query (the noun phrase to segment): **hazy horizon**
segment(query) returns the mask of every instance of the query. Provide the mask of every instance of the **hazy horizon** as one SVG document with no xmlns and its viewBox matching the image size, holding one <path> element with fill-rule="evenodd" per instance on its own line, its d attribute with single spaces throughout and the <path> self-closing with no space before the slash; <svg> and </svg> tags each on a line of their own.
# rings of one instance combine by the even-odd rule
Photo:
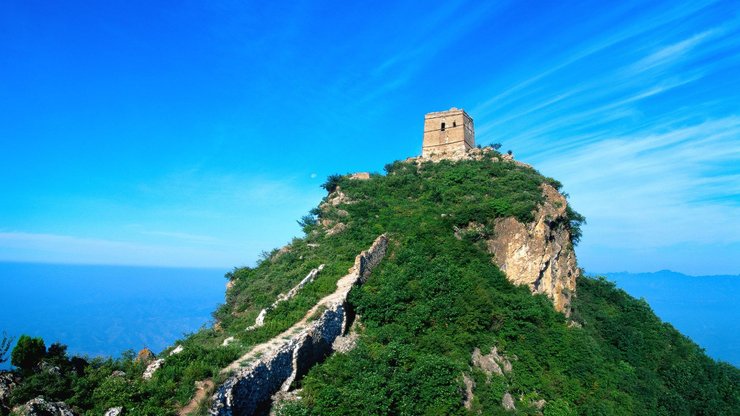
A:
<svg viewBox="0 0 740 416">
<path fill-rule="evenodd" d="M 148 347 L 156 353 L 170 346 L 186 332 L 192 332 L 211 322 L 211 314 L 224 299 L 225 288 L 224 269 L 52 264 L 0 262 L 0 279 L 9 301 L 0 304 L 0 315 L 5 318 L 1 330 L 16 338 L 21 334 L 43 337 L 47 345 L 57 341 L 69 346 L 70 354 L 117 356 L 125 350 Z M 687 276 L 668 271 L 642 274 L 601 273 L 633 296 L 645 298 L 658 316 L 705 349 L 711 357 L 740 366 L 739 323 L 727 322 L 721 317 L 735 314 L 740 306 L 731 301 L 740 286 L 740 276 Z M 704 293 L 700 298 L 694 295 L 699 292 Z M 25 302 L 32 297 L 36 302 Z"/>
</svg>

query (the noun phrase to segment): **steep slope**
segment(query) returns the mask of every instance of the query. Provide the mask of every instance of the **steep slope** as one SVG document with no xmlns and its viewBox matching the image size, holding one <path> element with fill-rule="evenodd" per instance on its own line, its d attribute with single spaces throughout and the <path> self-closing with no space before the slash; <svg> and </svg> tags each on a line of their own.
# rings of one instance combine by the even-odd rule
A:
<svg viewBox="0 0 740 416">
<path fill-rule="evenodd" d="M 239 268 L 228 274 L 226 302 L 214 315 L 217 324 L 191 335 L 155 358 L 90 361 L 77 367 L 62 360 L 58 370 L 28 374 L 9 400 L 14 406 L 42 394 L 51 400 L 67 402 L 77 413 L 99 414 L 120 406 L 125 414 L 161 415 L 178 413 L 238 415 L 269 411 L 286 415 L 411 414 L 645 414 L 731 414 L 740 407 L 739 370 L 707 358 L 699 347 L 656 318 L 646 303 L 631 298 L 605 281 L 582 277 L 577 268 L 574 249 L 582 219 L 559 193 L 560 183 L 486 148 L 455 161 L 414 159 L 386 165 L 387 175 L 331 176 L 325 185 L 330 194 L 302 220 L 305 236 L 269 253 L 253 268 Z M 384 240 L 381 261 L 372 260 L 372 274 L 360 278 L 364 255 L 375 252 L 380 235 Z M 151 379 L 141 378 L 148 367 Z"/>
<path fill-rule="evenodd" d="M 567 208 L 565 199 L 554 191 L 559 184 L 530 169 L 493 156 L 455 162 L 421 163 L 414 161 L 387 166 L 388 176 L 374 176 L 368 181 L 338 180 L 337 188 L 324 207 L 320 214 L 326 225 L 346 224 L 346 231 L 371 229 L 387 231 L 393 243 L 387 259 L 364 286 L 353 291 L 350 298 L 364 326 L 356 350 L 336 355 L 314 369 L 302 382 L 301 401 L 283 406 L 281 412 L 288 414 L 462 414 L 469 411 L 486 414 L 509 413 L 581 414 L 731 414 L 738 403 L 738 370 L 707 358 L 698 347 L 667 325 L 660 322 L 644 303 L 633 300 L 605 282 L 589 280 L 571 272 L 559 274 L 550 267 L 573 270 L 572 235 L 578 236 L 581 217 Z M 472 358 L 475 350 L 494 351 L 511 364 L 511 372 L 487 374 Z M 522 273 L 513 273 L 511 261 L 504 275 L 495 265 L 503 257 L 495 244 L 527 247 L 529 256 L 518 259 Z M 554 310 L 572 301 L 572 321 Z M 528 274 L 536 279 L 517 281 L 516 276 Z M 499 224 L 517 222 L 511 229 Z M 530 290 L 550 298 L 529 295 Z"/>
</svg>

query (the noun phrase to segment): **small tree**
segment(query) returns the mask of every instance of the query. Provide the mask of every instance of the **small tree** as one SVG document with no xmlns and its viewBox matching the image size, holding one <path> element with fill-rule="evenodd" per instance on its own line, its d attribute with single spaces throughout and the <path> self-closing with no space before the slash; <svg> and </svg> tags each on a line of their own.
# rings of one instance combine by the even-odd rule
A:
<svg viewBox="0 0 740 416">
<path fill-rule="evenodd" d="M 326 182 L 320 186 L 322 187 L 330 193 L 334 192 L 339 185 L 340 182 L 342 178 L 342 175 L 337 174 L 333 174 L 333 175 L 328 176 Z"/>
<path fill-rule="evenodd" d="M 24 371 L 32 370 L 44 357 L 46 354 L 46 348 L 42 338 L 33 338 L 27 335 L 22 335 L 19 339 L 11 354 L 11 364 L 19 368 Z"/>
<path fill-rule="evenodd" d="M 494 150 L 498 151 L 502 146 L 502 144 L 500 143 L 495 143 L 490 146 L 494 149 L 492 150 Z"/>
<path fill-rule="evenodd" d="M 309 233 L 312 227 L 314 227 L 317 223 L 317 219 L 314 215 L 308 214 L 309 215 L 305 215 L 299 220 L 297 222 L 304 232 L 305 233 Z"/>
<path fill-rule="evenodd" d="M 3 332 L 2 340 L 0 340 L 0 364 L 6 362 L 8 358 L 6 356 L 7 353 L 14 340 L 12 337 L 7 337 L 7 333 Z"/>
<path fill-rule="evenodd" d="M 58 342 L 55 342 L 48 347 L 47 351 L 45 356 L 46 360 L 58 365 L 65 365 L 69 362 L 67 355 L 67 346 Z"/>
</svg>

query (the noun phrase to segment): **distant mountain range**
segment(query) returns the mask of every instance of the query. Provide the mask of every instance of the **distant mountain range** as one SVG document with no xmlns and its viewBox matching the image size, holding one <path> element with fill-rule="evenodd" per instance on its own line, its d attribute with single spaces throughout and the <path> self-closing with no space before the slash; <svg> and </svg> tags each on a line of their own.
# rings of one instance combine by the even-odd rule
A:
<svg viewBox="0 0 740 416">
<path fill-rule="evenodd" d="M 740 305 L 737 301 L 740 290 L 740 275 L 691 276 L 669 270 L 661 270 L 653 273 L 630 273 L 626 272 L 596 273 L 591 274 L 603 276 L 614 282 L 622 289 L 636 298 L 644 298 L 660 318 L 671 324 L 706 350 L 707 354 L 716 359 L 740 366 L 740 321 L 735 317 L 740 316 Z"/>
</svg>

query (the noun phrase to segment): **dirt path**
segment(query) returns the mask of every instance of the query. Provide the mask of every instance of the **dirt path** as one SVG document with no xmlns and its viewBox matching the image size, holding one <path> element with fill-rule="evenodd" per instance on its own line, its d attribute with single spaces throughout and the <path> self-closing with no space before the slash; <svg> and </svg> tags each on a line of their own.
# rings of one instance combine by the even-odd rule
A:
<svg viewBox="0 0 740 416">
<path fill-rule="evenodd" d="M 213 380 L 208 379 L 197 383 L 196 393 L 189 403 L 178 411 L 178 416 L 185 416 L 197 410 L 201 401 L 205 399 L 213 389 L 214 385 Z"/>
</svg>

